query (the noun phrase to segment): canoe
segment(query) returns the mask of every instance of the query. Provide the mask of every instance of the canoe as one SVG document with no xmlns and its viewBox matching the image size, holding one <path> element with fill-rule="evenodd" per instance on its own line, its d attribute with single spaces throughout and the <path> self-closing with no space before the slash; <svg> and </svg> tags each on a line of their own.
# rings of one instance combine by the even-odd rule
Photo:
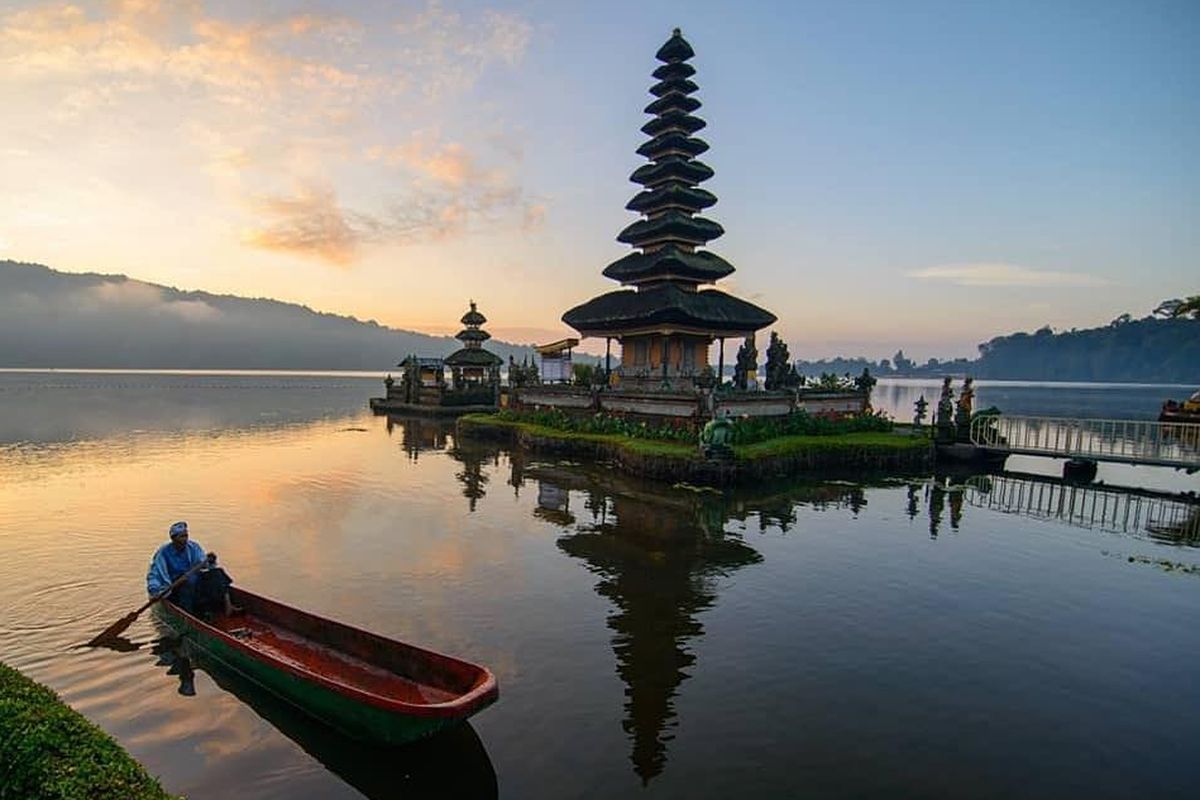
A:
<svg viewBox="0 0 1200 800">
<path fill-rule="evenodd" d="M 160 616 L 174 631 L 217 660 L 319 720 L 358 740 L 401 745 L 458 724 L 495 701 L 499 695 L 496 679 L 487 668 L 320 617 L 236 587 L 230 587 L 231 600 L 243 610 L 230 616 L 220 615 L 207 622 L 166 601 L 158 604 Z"/>
</svg>

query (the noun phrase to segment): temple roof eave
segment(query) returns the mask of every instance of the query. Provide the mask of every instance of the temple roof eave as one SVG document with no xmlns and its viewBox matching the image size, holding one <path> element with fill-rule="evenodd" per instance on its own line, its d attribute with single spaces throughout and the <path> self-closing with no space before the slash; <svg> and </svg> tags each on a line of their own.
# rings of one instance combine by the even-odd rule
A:
<svg viewBox="0 0 1200 800">
<path fill-rule="evenodd" d="M 715 336 L 730 336 L 747 331 L 756 331 L 775 323 L 775 315 L 755 305 L 715 290 L 691 292 L 674 285 L 667 284 L 651 289 L 635 290 L 623 289 L 601 295 L 566 312 L 562 317 L 563 321 L 584 335 L 623 335 L 639 329 L 656 329 L 666 326 L 711 334 Z"/>
<path fill-rule="evenodd" d="M 609 264 L 603 271 L 604 276 L 628 285 L 653 280 L 669 280 L 674 277 L 695 283 L 710 283 L 727 276 L 735 271 L 733 265 L 718 255 L 708 250 L 696 251 L 687 251 L 670 244 L 651 252 L 633 252 Z"/>
<path fill-rule="evenodd" d="M 455 367 L 499 367 L 503 362 L 499 357 L 487 350 L 480 348 L 463 348 L 445 357 L 444 362 L 446 366 Z"/>
</svg>

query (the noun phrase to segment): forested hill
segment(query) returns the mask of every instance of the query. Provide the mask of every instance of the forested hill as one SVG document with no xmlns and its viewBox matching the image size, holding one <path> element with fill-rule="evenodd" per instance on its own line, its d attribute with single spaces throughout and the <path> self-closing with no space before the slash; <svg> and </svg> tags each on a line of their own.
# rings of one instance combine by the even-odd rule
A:
<svg viewBox="0 0 1200 800">
<path fill-rule="evenodd" d="M 297 304 L 175 289 L 115 275 L 61 273 L 41 265 L 0 260 L 0 367 L 242 369 L 387 370 L 409 353 L 432 356 L 449 354 L 461 345 L 455 339 L 393 329 L 350 317 L 318 312 Z M 529 348 L 492 341 L 486 346 L 506 361 L 511 353 L 519 360 L 532 354 Z"/>
<path fill-rule="evenodd" d="M 1149 317 L 1141 320 L 1118 319 L 1107 327 L 1054 333 L 1047 327 L 1030 334 L 1020 333 L 995 338 L 979 346 L 980 358 L 971 364 L 972 374 L 982 378 L 1006 379 L 1200 383 L 1200 319 L 1158 319 Z"/>
<path fill-rule="evenodd" d="M 997 337 L 979 346 L 980 357 L 975 360 L 930 358 L 925 364 L 919 364 L 898 351 L 893 358 L 876 362 L 861 358 L 842 358 L 795 362 L 798 371 L 813 378 L 828 373 L 858 375 L 865 368 L 876 376 L 931 377 L 972 375 L 981 378 L 1019 380 L 1137 382 L 1200 384 L 1200 318 L 1136 319 L 1123 315 L 1105 327 L 1054 333 L 1048 326 L 1031 333 L 1018 333 Z"/>
</svg>

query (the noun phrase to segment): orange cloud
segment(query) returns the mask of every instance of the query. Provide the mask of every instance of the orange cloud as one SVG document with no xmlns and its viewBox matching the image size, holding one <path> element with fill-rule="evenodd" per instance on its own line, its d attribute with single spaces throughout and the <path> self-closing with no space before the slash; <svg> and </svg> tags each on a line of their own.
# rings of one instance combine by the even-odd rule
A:
<svg viewBox="0 0 1200 800">
<path fill-rule="evenodd" d="M 269 197 L 259 201 L 259 211 L 266 219 L 265 227 L 246 232 L 244 242 L 256 247 L 306 256 L 314 256 L 338 265 L 347 265 L 352 261 L 372 224 L 355 224 L 355 216 L 339 207 L 334 191 L 328 187 L 301 186 L 293 197 Z"/>
</svg>

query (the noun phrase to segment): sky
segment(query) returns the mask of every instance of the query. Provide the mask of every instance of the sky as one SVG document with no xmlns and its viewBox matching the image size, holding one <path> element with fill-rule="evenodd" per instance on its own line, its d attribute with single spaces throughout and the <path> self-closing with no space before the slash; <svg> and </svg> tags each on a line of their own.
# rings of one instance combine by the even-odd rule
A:
<svg viewBox="0 0 1200 800">
<path fill-rule="evenodd" d="M 478 301 L 494 337 L 520 343 L 552 341 L 572 333 L 559 318 L 569 308 L 618 287 L 600 272 L 630 250 L 614 238 L 635 216 L 623 207 L 639 188 L 627 180 L 637 166 L 655 51 L 678 26 L 692 45 L 713 178 L 703 185 L 720 199 L 706 214 L 727 230 L 708 246 L 738 269 L 718 287 L 771 310 L 793 357 L 864 356 L 973 357 L 977 343 L 1017 330 L 1101 326 L 1125 312 L 1144 317 L 1163 299 L 1200 293 L 1200 2 L 1078 2 L 582 2 L 535 0 L 511 2 L 243 2 L 127 0 L 76 3 L 0 1 L 0 256 L 69 271 L 117 273 L 181 288 L 279 299 L 411 330 L 452 334 L 470 299 Z"/>
</svg>

